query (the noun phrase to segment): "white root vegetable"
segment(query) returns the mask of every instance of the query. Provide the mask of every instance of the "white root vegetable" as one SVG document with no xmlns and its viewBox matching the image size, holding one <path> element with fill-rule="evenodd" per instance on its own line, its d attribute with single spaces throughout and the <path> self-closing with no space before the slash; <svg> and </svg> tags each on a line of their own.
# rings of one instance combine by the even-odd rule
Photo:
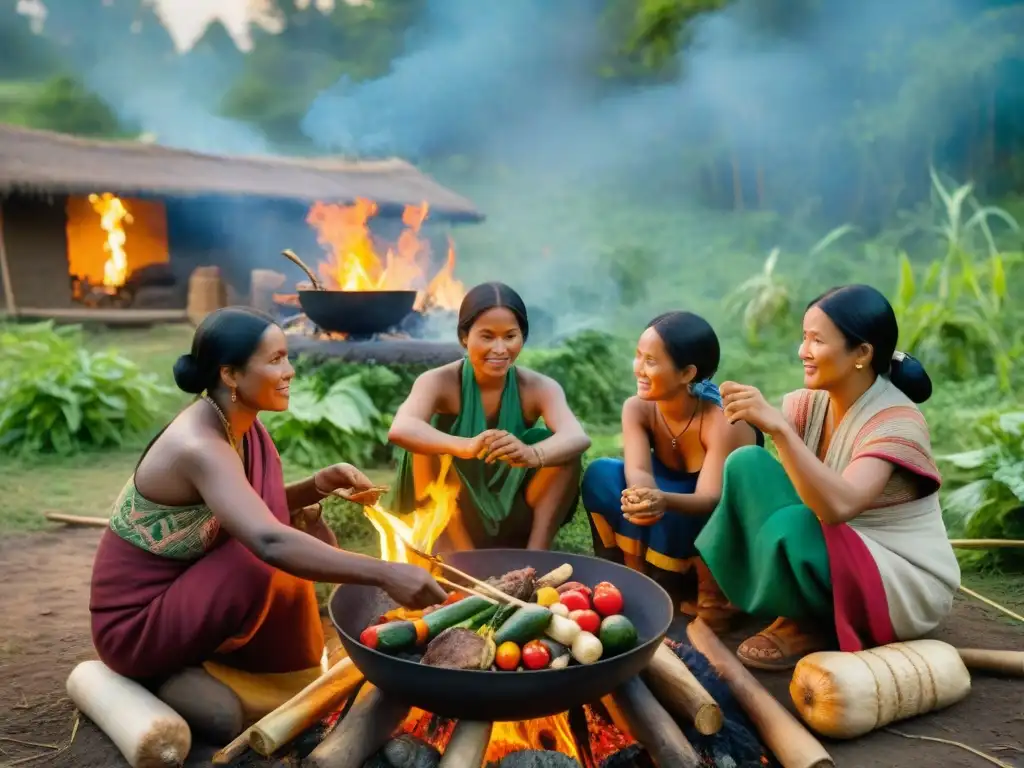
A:
<svg viewBox="0 0 1024 768">
<path fill-rule="evenodd" d="M 554 614 L 561 617 L 568 618 L 570 612 L 568 608 L 563 604 L 559 602 L 548 606 L 549 610 Z"/>
<path fill-rule="evenodd" d="M 549 668 L 554 669 L 563 669 L 567 667 L 572 659 L 570 653 L 566 653 L 553 659 L 549 664 Z"/>
<path fill-rule="evenodd" d="M 573 642 L 571 650 L 572 656 L 582 664 L 588 664 L 593 663 L 599 660 L 603 653 L 603 647 L 600 641 L 594 634 L 585 631 L 581 631 Z"/>
<path fill-rule="evenodd" d="M 573 569 L 571 565 L 566 563 L 551 571 L 538 579 L 535 584 L 536 590 L 546 586 L 556 588 L 566 582 L 572 577 Z"/>
<path fill-rule="evenodd" d="M 191 732 L 185 720 L 175 711 L 139 684 L 114 672 L 99 660 L 81 662 L 73 669 L 66 683 L 67 692 L 75 706 L 98 726 L 118 748 L 132 768 L 176 768 L 183 765 L 191 748 Z"/>
<path fill-rule="evenodd" d="M 577 623 L 563 616 L 553 613 L 545 633 L 550 638 L 570 648 L 582 630 Z"/>
<path fill-rule="evenodd" d="M 923 639 L 902 643 L 894 643 L 857 652 L 817 652 L 804 657 L 797 663 L 790 685 L 790 695 L 799 714 L 810 727 L 820 734 L 834 738 L 855 738 L 894 722 L 944 708 L 966 697 L 971 687 L 970 675 L 956 648 L 938 640 Z"/>
</svg>

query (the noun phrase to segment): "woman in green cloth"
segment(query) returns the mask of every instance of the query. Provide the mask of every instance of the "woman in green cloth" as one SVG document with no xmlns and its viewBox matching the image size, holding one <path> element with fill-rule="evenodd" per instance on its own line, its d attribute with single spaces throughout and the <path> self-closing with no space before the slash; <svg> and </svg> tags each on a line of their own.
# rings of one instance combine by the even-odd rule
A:
<svg viewBox="0 0 1024 768">
<path fill-rule="evenodd" d="M 476 286 L 465 295 L 458 315 L 458 337 L 466 352 L 466 358 L 426 372 L 416 380 L 407 399 L 397 411 L 388 437 L 399 449 L 398 475 L 391 504 L 393 513 L 408 514 L 427 498 L 427 487 L 439 477 L 441 456 L 450 456 L 460 487 L 458 509 L 438 543 L 439 552 L 500 546 L 548 550 L 558 528 L 570 519 L 577 503 L 581 457 L 591 442 L 569 407 L 561 386 L 549 377 L 514 365 L 530 332 L 526 309 L 520 295 L 503 283 L 492 282 Z"/>
<path fill-rule="evenodd" d="M 883 294 L 868 285 L 848 285 L 829 291 L 811 302 L 805 313 L 799 355 L 803 364 L 805 388 L 786 395 L 781 412 L 767 403 L 757 388 L 728 381 L 720 385 L 726 418 L 754 424 L 772 438 L 779 461 L 763 449 L 747 446 L 734 451 L 725 462 L 720 502 L 695 543 L 720 588 L 720 599 L 747 613 L 775 619 L 772 624 L 744 641 L 736 652 L 745 665 L 766 669 L 791 669 L 802 655 L 829 647 L 852 651 L 923 637 L 940 625 L 949 614 L 961 574 L 944 526 L 938 494 L 941 479 L 931 451 L 928 426 L 918 406 L 931 395 L 931 382 L 921 363 L 895 349 L 900 330 L 893 309 Z"/>
</svg>

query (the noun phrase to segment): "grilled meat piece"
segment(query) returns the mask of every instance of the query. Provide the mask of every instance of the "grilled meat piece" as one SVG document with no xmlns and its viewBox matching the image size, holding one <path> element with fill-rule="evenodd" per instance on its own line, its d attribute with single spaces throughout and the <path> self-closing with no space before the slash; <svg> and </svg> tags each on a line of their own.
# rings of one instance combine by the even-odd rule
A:
<svg viewBox="0 0 1024 768">
<path fill-rule="evenodd" d="M 428 644 L 421 660 L 422 664 L 452 669 L 473 670 L 487 669 L 494 658 L 493 642 L 466 628 L 453 627 L 443 631 Z"/>
<path fill-rule="evenodd" d="M 488 584 L 507 594 L 524 601 L 530 600 L 535 589 L 536 571 L 532 566 L 508 572 L 499 577 L 492 577 L 486 580 Z"/>
</svg>

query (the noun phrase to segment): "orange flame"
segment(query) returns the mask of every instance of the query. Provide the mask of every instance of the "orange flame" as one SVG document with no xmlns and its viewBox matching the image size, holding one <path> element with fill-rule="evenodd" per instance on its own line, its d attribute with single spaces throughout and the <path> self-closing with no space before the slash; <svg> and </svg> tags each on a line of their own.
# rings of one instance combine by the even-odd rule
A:
<svg viewBox="0 0 1024 768">
<path fill-rule="evenodd" d="M 103 285 L 110 291 L 125 284 L 128 272 L 127 255 L 125 250 L 126 236 L 123 224 L 133 224 L 133 218 L 121 199 L 110 193 L 103 193 L 102 195 L 90 194 L 88 198 L 93 208 L 100 217 L 100 225 L 107 235 L 104 250 L 110 254 L 104 264 Z"/>
<path fill-rule="evenodd" d="M 431 250 L 428 240 L 421 236 L 421 229 L 429 214 L 429 204 L 406 205 L 402 217 L 404 228 L 394 244 L 385 248 L 383 257 L 379 252 L 368 221 L 378 213 L 378 204 L 370 200 L 359 198 L 352 205 L 314 203 L 307 216 L 307 222 L 317 231 L 317 239 L 328 255 L 317 267 L 325 287 L 332 290 L 357 291 L 417 290 L 415 309 L 421 312 L 434 308 L 457 310 L 465 293 L 465 286 L 454 277 L 455 251 L 450 239 L 446 264 L 428 281 Z"/>
</svg>

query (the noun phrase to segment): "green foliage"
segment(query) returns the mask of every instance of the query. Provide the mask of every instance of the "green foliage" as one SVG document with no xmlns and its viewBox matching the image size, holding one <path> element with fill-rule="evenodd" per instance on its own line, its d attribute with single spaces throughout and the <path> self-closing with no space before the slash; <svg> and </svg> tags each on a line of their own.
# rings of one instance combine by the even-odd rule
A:
<svg viewBox="0 0 1024 768">
<path fill-rule="evenodd" d="M 0 116 L 4 121 L 23 126 L 94 137 L 118 137 L 126 135 L 118 118 L 107 104 L 87 89 L 76 79 L 69 75 L 59 75 L 39 85 L 25 85 L 19 90 L 9 90 L 6 99 L 0 102 Z"/>
<path fill-rule="evenodd" d="M 302 466 L 320 468 L 343 460 L 364 467 L 380 459 L 380 450 L 386 442 L 387 417 L 381 413 L 363 387 L 360 375 L 356 374 L 333 380 L 326 388 L 321 377 L 297 378 L 292 383 L 288 411 L 263 413 L 261 419 L 271 434 L 282 456 Z"/>
<path fill-rule="evenodd" d="M 549 376 L 558 382 L 565 392 L 569 405 L 580 421 L 587 425 L 619 424 L 622 404 L 632 393 L 632 384 L 628 368 L 630 357 L 629 348 L 611 335 L 595 331 L 585 331 L 550 349 L 526 349 L 520 357 L 519 364 Z"/>
<path fill-rule="evenodd" d="M 952 535 L 973 538 L 1024 539 L 1024 410 L 989 412 L 979 420 L 972 432 L 980 447 L 939 457 L 942 464 L 951 468 L 946 480 L 951 490 L 945 493 L 943 509 L 945 521 Z M 1014 549 L 994 549 L 961 553 L 962 561 L 971 566 L 1024 571 L 1024 553 Z"/>
<path fill-rule="evenodd" d="M 894 304 L 901 330 L 900 347 L 917 357 L 934 372 L 960 380 L 970 379 L 981 373 L 995 373 L 1004 389 L 1010 388 L 1010 367 L 1021 337 L 1014 324 L 1015 313 L 1006 309 L 1008 269 L 1018 258 L 999 251 L 989 223 L 992 218 L 1000 220 L 1015 232 L 1020 230 L 1017 222 L 1006 212 L 991 206 L 981 206 L 971 195 L 973 185 L 965 184 L 952 191 L 947 189 L 933 170 L 932 183 L 944 215 L 938 223 L 925 226 L 925 230 L 937 236 L 945 249 L 945 254 L 929 263 L 919 288 L 910 259 L 904 251 L 899 255 L 899 276 Z M 982 258 L 976 254 L 982 246 L 988 254 Z M 974 210 L 968 217 L 966 209 L 968 205 Z"/>
<path fill-rule="evenodd" d="M 84 348 L 81 329 L 75 326 L 57 327 L 48 323 L 0 326 L 0 357 L 3 361 L 5 373 L 0 380 L 0 451 L 24 455 L 46 453 L 71 454 L 88 449 L 123 445 L 127 440 L 151 428 L 162 398 L 169 394 L 169 389 L 158 384 L 155 376 L 142 373 L 136 364 L 112 351 L 91 352 Z"/>
</svg>

